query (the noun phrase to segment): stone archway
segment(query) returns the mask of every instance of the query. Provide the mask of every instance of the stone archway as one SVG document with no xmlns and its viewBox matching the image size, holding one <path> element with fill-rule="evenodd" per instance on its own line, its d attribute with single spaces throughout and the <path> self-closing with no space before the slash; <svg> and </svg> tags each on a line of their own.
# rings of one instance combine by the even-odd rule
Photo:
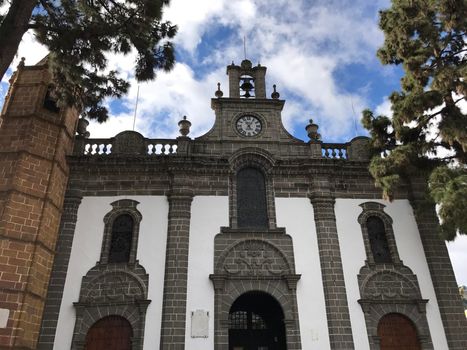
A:
<svg viewBox="0 0 467 350">
<path fill-rule="evenodd" d="M 282 308 L 278 302 L 269 294 L 262 292 L 248 292 L 241 295 L 232 305 L 229 312 L 229 350 L 260 350 L 264 349 L 271 350 L 283 350 L 287 348 L 286 343 L 284 316 Z"/>
</svg>

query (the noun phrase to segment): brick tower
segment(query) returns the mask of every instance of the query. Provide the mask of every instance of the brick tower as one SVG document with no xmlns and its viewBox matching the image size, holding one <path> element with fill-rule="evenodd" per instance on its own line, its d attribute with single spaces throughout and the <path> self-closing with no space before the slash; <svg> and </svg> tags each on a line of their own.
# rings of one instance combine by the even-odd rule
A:
<svg viewBox="0 0 467 350">
<path fill-rule="evenodd" d="M 63 203 L 63 199 L 68 177 L 68 169 L 66 157 L 72 150 L 74 134 L 78 118 L 78 112 L 72 108 L 58 109 L 50 96 L 50 76 L 45 59 L 34 66 L 25 66 L 23 60 L 11 79 L 11 83 L 0 118 L 0 349 L 35 349 L 39 332 L 48 283 L 55 253 L 55 249 Z"/>
</svg>

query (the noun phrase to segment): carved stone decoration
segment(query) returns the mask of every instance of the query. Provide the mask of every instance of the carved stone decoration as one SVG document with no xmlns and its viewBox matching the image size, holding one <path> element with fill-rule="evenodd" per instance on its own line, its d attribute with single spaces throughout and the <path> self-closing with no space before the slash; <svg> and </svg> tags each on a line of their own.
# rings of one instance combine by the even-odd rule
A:
<svg viewBox="0 0 467 350">
<path fill-rule="evenodd" d="M 359 286 L 361 298 L 359 302 L 364 312 L 370 346 L 371 350 L 379 350 L 379 340 L 377 332 L 377 328 L 380 321 L 383 316 L 388 314 L 395 313 L 402 314 L 411 320 L 416 327 L 418 336 L 423 350 L 433 349 L 426 316 L 426 303 L 429 301 L 422 298 L 418 284 L 417 278 L 408 267 L 401 264 L 371 264 L 367 261 L 365 266 L 361 268 L 358 277 Z"/>
<path fill-rule="evenodd" d="M 288 263 L 283 255 L 278 249 L 268 242 L 257 240 L 246 240 L 248 241 L 243 241 L 231 248 L 228 252 L 223 261 L 223 269 L 228 275 L 247 276 L 255 276 L 282 275 L 290 272 L 290 268 Z"/>
<path fill-rule="evenodd" d="M 121 301 L 122 302 L 131 302 L 137 300 L 144 300 L 146 297 L 146 287 L 144 281 L 140 279 L 136 274 L 123 270 L 116 270 L 118 271 L 105 272 L 95 277 L 89 281 L 83 281 L 83 293 L 80 299 L 81 302 L 92 302 L 92 303 Z"/>
<path fill-rule="evenodd" d="M 228 344 L 229 324 L 228 317 L 230 309 L 234 302 L 245 293 L 256 292 L 266 293 L 276 300 L 282 309 L 284 316 L 284 323 L 288 350 L 297 350 L 301 349 L 300 335 L 296 295 L 296 288 L 300 278 L 295 272 L 292 238 L 282 228 L 270 229 L 266 231 L 262 230 L 233 228 L 222 228 L 222 232 L 215 237 L 215 249 L 214 274 L 209 276 L 215 289 L 214 335 L 215 350 L 228 350 Z"/>
<path fill-rule="evenodd" d="M 126 155 L 124 154 L 131 155 L 138 154 L 142 155 L 147 153 L 145 146 L 145 140 L 143 136 L 139 133 L 134 131 L 125 131 L 116 135 L 113 143 L 112 150 L 112 154 L 119 154 Z"/>
<path fill-rule="evenodd" d="M 400 259 L 392 226 L 393 220 L 384 210 L 385 206 L 377 202 L 365 202 L 360 205 L 362 212 L 357 219 L 361 226 L 367 259 L 358 276 L 358 280 L 361 298 L 359 302 L 364 312 L 370 346 L 371 350 L 379 350 L 380 342 L 377 331 L 378 324 L 383 316 L 392 313 L 398 313 L 410 319 L 416 327 L 422 349 L 433 349 L 426 316 L 426 304 L 428 300 L 422 299 L 417 278 L 409 267 L 405 266 Z M 375 241 L 378 237 L 386 240 L 383 245 L 385 252 L 381 255 L 375 254 L 380 251 L 381 245 L 375 249 Z M 381 227 L 371 227 L 368 222 L 376 219 Z M 357 138 L 352 141 L 364 143 L 365 138 Z M 381 257 L 387 255 L 382 259 Z"/>
<path fill-rule="evenodd" d="M 378 271 L 372 273 L 362 281 L 362 285 L 361 290 L 363 299 L 382 300 L 393 300 L 400 299 L 415 300 L 421 298 L 418 290 L 418 286 L 412 281 L 401 273 L 396 271 L 386 270 Z"/>
<path fill-rule="evenodd" d="M 84 349 L 87 332 L 94 323 L 106 316 L 114 315 L 123 317 L 131 324 L 133 332 L 132 349 L 143 350 L 144 329 L 146 310 L 150 302 L 147 298 L 148 292 L 148 281 L 149 277 L 144 268 L 136 262 L 135 264 L 121 264 L 117 266 L 113 264 L 98 264 L 87 273 L 82 282 L 79 301 L 74 304 L 76 311 L 76 320 L 72 343 L 72 350 Z"/>
</svg>

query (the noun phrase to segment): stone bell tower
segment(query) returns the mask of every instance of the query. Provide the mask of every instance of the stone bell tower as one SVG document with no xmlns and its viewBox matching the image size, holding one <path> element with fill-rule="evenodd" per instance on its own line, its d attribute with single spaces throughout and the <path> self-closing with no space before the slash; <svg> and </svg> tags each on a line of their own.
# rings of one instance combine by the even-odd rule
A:
<svg viewBox="0 0 467 350">
<path fill-rule="evenodd" d="M 240 66 L 238 66 L 233 63 L 227 67 L 227 73 L 229 77 L 229 96 L 232 98 L 236 98 L 243 97 L 248 98 L 252 97 L 260 99 L 266 99 L 265 77 L 266 73 L 266 68 L 258 64 L 257 66 L 253 67 L 251 61 L 245 59 L 242 61 Z M 239 94 L 243 91 L 243 95 Z"/>
<path fill-rule="evenodd" d="M 68 169 L 66 158 L 72 151 L 73 140 L 78 118 L 78 112 L 72 108 L 61 109 L 56 106 L 51 95 L 51 78 L 45 59 L 34 66 L 24 66 L 24 58 L 10 80 L 10 86 L 0 118 L 0 349 L 36 349 L 49 278 L 54 258 L 64 195 L 68 179 Z"/>
</svg>

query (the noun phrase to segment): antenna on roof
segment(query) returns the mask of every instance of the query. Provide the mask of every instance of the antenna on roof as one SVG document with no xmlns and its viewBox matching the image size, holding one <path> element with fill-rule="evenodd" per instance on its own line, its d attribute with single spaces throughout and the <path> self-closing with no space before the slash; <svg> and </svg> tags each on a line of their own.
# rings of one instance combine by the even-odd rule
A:
<svg viewBox="0 0 467 350">
<path fill-rule="evenodd" d="M 135 131 L 135 127 L 137 111 L 138 104 L 139 98 L 139 89 L 140 87 L 138 83 L 137 89 L 137 93 L 135 107 L 134 116 L 133 127 L 133 131 Z"/>
<path fill-rule="evenodd" d="M 245 35 L 243 39 L 244 49 L 244 57 L 245 61 L 247 59 L 246 48 L 246 39 Z"/>
<path fill-rule="evenodd" d="M 352 110 L 353 114 L 353 119 L 352 117 L 354 124 L 353 122 L 354 126 L 354 137 L 355 137 L 359 136 L 357 134 L 357 124 L 356 119 L 357 119 L 353 103 L 352 97 L 350 96 Z"/>
</svg>

